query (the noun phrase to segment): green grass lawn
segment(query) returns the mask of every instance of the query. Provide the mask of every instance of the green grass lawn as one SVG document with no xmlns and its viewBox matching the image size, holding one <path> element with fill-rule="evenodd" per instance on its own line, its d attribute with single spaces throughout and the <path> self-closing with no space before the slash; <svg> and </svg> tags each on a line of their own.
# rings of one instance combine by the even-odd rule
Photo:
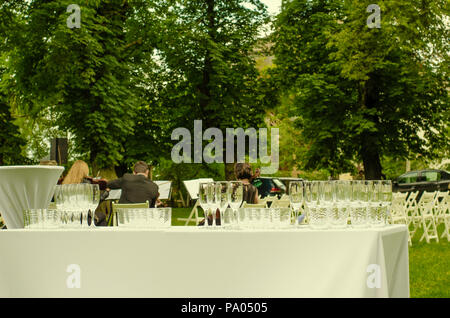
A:
<svg viewBox="0 0 450 318">
<path fill-rule="evenodd" d="M 438 244 L 434 240 L 428 245 L 425 240 L 419 243 L 423 231 L 419 229 L 413 238 L 413 244 L 409 249 L 410 279 L 410 292 L 411 298 L 446 298 L 450 297 L 450 243 L 444 238 Z M 172 220 L 172 225 L 177 226 L 183 226 L 186 222 L 178 221 L 177 218 L 187 218 L 192 208 L 181 208 L 179 209 L 173 209 Z M 442 225 L 438 229 L 440 236 L 444 229 Z M 203 216 L 200 208 L 199 210 L 199 216 Z M 194 225 L 194 222 L 189 225 Z"/>
<path fill-rule="evenodd" d="M 413 238 L 413 245 L 409 249 L 410 279 L 410 294 L 412 298 L 450 298 L 450 244 L 445 237 L 437 243 L 433 240 L 428 245 L 425 240 L 419 243 L 419 239 L 421 238 L 423 231 L 419 229 Z M 442 224 L 438 229 L 439 237 L 445 229 Z"/>
</svg>

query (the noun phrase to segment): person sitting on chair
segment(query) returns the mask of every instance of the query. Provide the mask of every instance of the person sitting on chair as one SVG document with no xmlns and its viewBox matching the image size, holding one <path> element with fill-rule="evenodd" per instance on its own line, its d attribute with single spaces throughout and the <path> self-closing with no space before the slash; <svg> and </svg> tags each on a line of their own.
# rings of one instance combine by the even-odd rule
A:
<svg viewBox="0 0 450 318">
<path fill-rule="evenodd" d="M 249 204 L 258 204 L 258 191 L 256 187 L 250 183 L 254 178 L 259 177 L 260 172 L 258 168 L 254 175 L 252 172 L 252 166 L 248 163 L 236 163 L 234 167 L 235 176 L 237 180 L 243 183 L 243 200 Z M 217 209 L 216 214 L 216 222 L 219 226 L 221 224 L 220 213 Z M 208 218 L 208 225 L 212 225 L 213 219 L 211 215 Z M 199 222 L 200 227 L 205 225 L 205 219 Z"/>
<path fill-rule="evenodd" d="M 121 178 L 107 182 L 107 190 L 112 189 L 122 189 L 121 196 L 119 200 L 119 204 L 145 203 L 148 200 L 150 208 L 154 208 L 159 195 L 158 190 L 158 186 L 148 178 L 149 172 L 148 166 L 144 161 L 140 161 L 135 164 L 133 174 L 126 174 Z"/>
<path fill-rule="evenodd" d="M 243 196 L 243 200 L 249 204 L 258 204 L 258 191 L 256 187 L 251 183 L 253 179 L 259 175 L 259 171 L 258 169 L 254 176 L 252 173 L 252 166 L 248 163 L 236 163 L 234 168 L 235 174 L 237 180 L 242 182 L 244 186 Z"/>
</svg>

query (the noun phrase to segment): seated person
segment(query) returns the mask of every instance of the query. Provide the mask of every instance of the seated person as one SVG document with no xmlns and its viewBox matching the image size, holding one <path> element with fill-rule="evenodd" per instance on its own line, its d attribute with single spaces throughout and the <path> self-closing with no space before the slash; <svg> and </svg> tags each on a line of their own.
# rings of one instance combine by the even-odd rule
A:
<svg viewBox="0 0 450 318">
<path fill-rule="evenodd" d="M 252 166 L 248 163 L 236 163 L 234 168 L 235 174 L 237 181 L 241 181 L 244 186 L 243 196 L 243 200 L 249 204 L 258 204 L 258 191 L 255 186 L 251 184 L 251 180 L 258 174 L 258 170 L 254 177 L 252 173 Z"/>
<path fill-rule="evenodd" d="M 151 208 L 154 208 L 159 195 L 158 191 L 158 187 L 155 183 L 148 179 L 149 169 L 147 163 L 140 161 L 135 164 L 133 174 L 126 174 L 121 178 L 107 182 L 107 189 L 122 189 L 121 196 L 119 200 L 119 204 L 145 203 L 147 200 Z"/>
<path fill-rule="evenodd" d="M 252 166 L 248 163 L 236 163 L 234 167 L 235 176 L 237 180 L 243 183 L 243 200 L 249 204 L 258 204 L 258 191 L 256 187 L 250 183 L 254 178 L 259 177 L 259 169 L 256 170 L 255 174 L 252 173 Z M 216 222 L 219 226 L 221 224 L 220 217 L 220 213 L 217 209 L 216 214 Z M 212 225 L 212 215 L 208 215 L 208 225 Z M 205 219 L 199 222 L 200 227 L 205 224 Z"/>
<path fill-rule="evenodd" d="M 67 184 L 71 184 L 90 183 L 88 180 L 89 176 L 89 167 L 87 163 L 82 160 L 77 160 L 72 166 L 69 171 L 67 175 L 63 180 L 62 183 L 63 185 Z"/>
</svg>

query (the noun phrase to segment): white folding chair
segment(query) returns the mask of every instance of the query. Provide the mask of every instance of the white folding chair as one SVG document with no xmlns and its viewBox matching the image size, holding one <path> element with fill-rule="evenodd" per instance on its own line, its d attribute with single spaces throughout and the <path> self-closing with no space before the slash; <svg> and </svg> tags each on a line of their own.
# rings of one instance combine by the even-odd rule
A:
<svg viewBox="0 0 450 318">
<path fill-rule="evenodd" d="M 405 212 L 407 216 L 408 220 L 409 227 L 408 228 L 410 233 L 410 237 L 413 238 L 417 230 L 420 226 L 421 222 L 421 219 L 419 215 L 417 201 L 417 197 L 419 193 L 418 191 L 414 192 L 410 192 L 407 197 L 405 207 Z M 411 226 L 412 224 L 412 228 L 411 230 Z"/>
<path fill-rule="evenodd" d="M 421 220 L 421 225 L 423 228 L 423 234 L 420 240 L 426 239 L 429 244 L 431 239 L 435 239 L 439 243 L 439 237 L 437 231 L 434 214 L 433 215 L 433 210 L 435 203 L 437 192 L 423 192 L 421 197 L 418 203 L 418 209 Z"/>
<path fill-rule="evenodd" d="M 391 223 L 395 224 L 399 223 L 404 224 L 408 224 L 408 220 L 406 212 L 406 206 L 408 193 L 404 192 L 406 193 L 394 193 L 393 195 L 392 202 L 391 211 L 390 215 Z"/>
<path fill-rule="evenodd" d="M 266 206 L 266 204 L 265 203 L 251 204 L 250 204 L 245 201 L 244 201 L 241 207 L 242 208 L 265 208 Z"/>
<path fill-rule="evenodd" d="M 290 201 L 282 200 L 278 200 L 274 201 L 270 207 L 271 208 L 289 208 L 290 206 Z"/>
<path fill-rule="evenodd" d="M 435 202 L 435 219 L 437 228 L 440 224 L 444 224 L 444 230 L 440 238 L 442 239 L 447 236 L 447 239 L 450 243 L 450 236 L 449 232 L 450 222 L 450 209 L 449 211 L 450 203 L 450 196 L 448 192 L 438 192 Z"/>
<path fill-rule="evenodd" d="M 405 224 L 409 228 L 410 222 L 411 222 L 408 216 L 406 207 L 407 203 L 407 199 L 408 193 L 406 192 L 404 193 L 394 193 L 393 196 L 391 209 L 390 218 L 392 224 Z M 408 229 L 408 241 L 410 246 L 412 246 L 412 238 L 411 233 Z"/>
<path fill-rule="evenodd" d="M 263 199 L 258 199 L 258 204 L 264 204 L 264 207 L 267 207 L 268 198 L 266 197 Z"/>
<path fill-rule="evenodd" d="M 439 225 L 444 223 L 444 216 L 443 205 L 445 198 L 447 195 L 447 193 L 438 191 L 437 193 L 436 191 L 436 197 L 434 203 L 433 211 L 434 213 L 436 226 L 440 226 Z"/>
</svg>

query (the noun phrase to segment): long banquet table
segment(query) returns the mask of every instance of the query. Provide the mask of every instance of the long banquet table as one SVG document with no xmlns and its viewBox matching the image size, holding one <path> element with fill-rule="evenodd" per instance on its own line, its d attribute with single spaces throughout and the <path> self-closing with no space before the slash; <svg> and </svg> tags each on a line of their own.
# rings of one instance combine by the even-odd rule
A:
<svg viewBox="0 0 450 318">
<path fill-rule="evenodd" d="M 27 230 L 21 229 L 0 231 L 0 297 L 98 297 L 205 298 L 218 297 L 222 298 L 373 297 L 409 297 L 408 236 L 406 226 L 392 225 L 381 229 L 312 230 L 308 228 L 287 230 L 224 230 L 193 227 L 175 227 L 165 230 L 129 230 L 114 228 L 87 230 Z"/>
</svg>

